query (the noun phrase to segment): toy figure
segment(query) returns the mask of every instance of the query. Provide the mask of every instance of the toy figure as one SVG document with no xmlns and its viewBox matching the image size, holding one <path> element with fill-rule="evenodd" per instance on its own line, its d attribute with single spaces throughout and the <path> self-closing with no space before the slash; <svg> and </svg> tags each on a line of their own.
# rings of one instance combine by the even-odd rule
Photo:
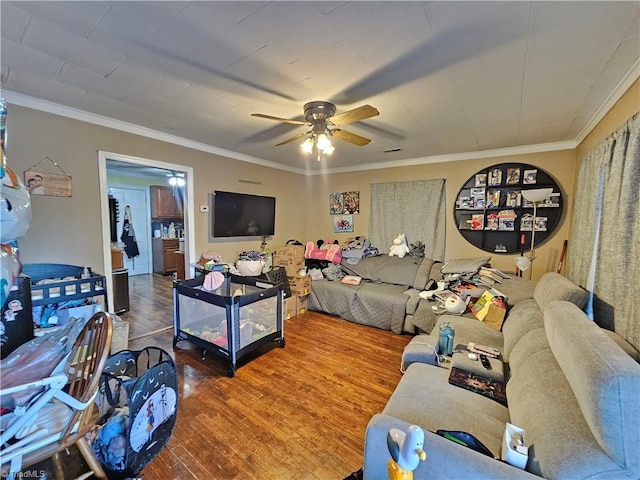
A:
<svg viewBox="0 0 640 480">
<path fill-rule="evenodd" d="M 410 252 L 404 233 L 400 233 L 394 240 L 389 252 L 389 256 L 397 256 L 400 258 L 404 258 L 404 256 Z"/>
<path fill-rule="evenodd" d="M 413 472 L 418 466 L 420 461 L 426 460 L 426 454 L 423 449 L 424 439 L 424 431 L 419 427 L 415 425 L 410 425 L 406 432 L 393 428 L 388 432 L 387 439 L 387 445 L 392 458 L 388 463 L 388 474 L 390 480 L 413 480 Z"/>
<path fill-rule="evenodd" d="M 155 411 L 153 400 L 150 399 L 147 405 L 147 423 L 148 441 L 151 441 L 154 425 L 155 420 L 154 415 L 154 409 Z"/>
</svg>

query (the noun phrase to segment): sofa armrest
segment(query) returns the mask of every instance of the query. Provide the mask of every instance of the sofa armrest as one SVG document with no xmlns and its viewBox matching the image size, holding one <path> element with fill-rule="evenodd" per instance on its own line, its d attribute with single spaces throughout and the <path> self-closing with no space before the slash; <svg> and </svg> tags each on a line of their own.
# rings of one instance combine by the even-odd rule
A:
<svg viewBox="0 0 640 480">
<path fill-rule="evenodd" d="M 515 479 L 541 479 L 539 477 L 455 443 L 429 431 L 425 431 L 424 450 L 427 456 L 426 461 L 420 463 L 414 474 L 414 478 L 419 479 L 489 479 L 493 480 L 500 479 L 510 480 Z M 387 465 L 390 458 L 387 446 L 386 439 L 389 429 L 394 428 L 404 430 L 411 424 L 384 414 L 376 414 L 371 419 L 366 429 L 364 460 L 364 480 L 388 480 Z"/>
</svg>

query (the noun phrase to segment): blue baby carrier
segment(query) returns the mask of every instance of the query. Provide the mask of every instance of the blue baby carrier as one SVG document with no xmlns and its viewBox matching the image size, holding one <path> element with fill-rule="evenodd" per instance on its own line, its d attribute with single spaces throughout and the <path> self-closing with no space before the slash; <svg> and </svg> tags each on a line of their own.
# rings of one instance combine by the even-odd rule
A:
<svg viewBox="0 0 640 480">
<path fill-rule="evenodd" d="M 92 432 L 89 440 L 93 450 L 110 480 L 136 477 L 168 443 L 176 421 L 178 397 L 177 392 L 177 372 L 174 361 L 166 351 L 156 347 L 147 347 L 139 351 L 125 350 L 112 355 L 108 358 L 101 381 L 100 390 L 96 399 L 100 414 L 100 418 Z"/>
</svg>

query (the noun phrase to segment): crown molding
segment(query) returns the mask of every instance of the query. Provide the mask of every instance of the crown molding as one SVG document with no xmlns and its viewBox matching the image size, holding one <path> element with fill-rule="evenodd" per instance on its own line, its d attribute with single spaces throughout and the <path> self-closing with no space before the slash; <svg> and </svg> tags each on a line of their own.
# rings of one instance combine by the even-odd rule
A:
<svg viewBox="0 0 640 480">
<path fill-rule="evenodd" d="M 134 134 L 145 137 L 224 157 L 299 174 L 305 174 L 302 169 L 289 167 L 270 161 L 187 139 L 144 127 L 110 118 L 36 98 L 28 96 L 7 90 L 2 90 L 2 96 L 8 102 L 23 107 L 58 115 L 84 122 Z"/>
<path fill-rule="evenodd" d="M 507 148 L 460 153 L 400 160 L 380 163 L 359 165 L 355 167 L 349 167 L 332 169 L 321 172 L 307 172 L 307 175 L 329 174 L 389 168 L 410 166 L 439 163 L 470 160 L 537 153 L 575 149 L 577 144 L 574 140 L 567 141 Z"/>
<path fill-rule="evenodd" d="M 400 160 L 315 171 L 290 167 L 263 159 L 243 154 L 147 128 L 43 100 L 6 90 L 2 91 L 4 98 L 9 102 L 20 106 L 58 115 L 89 123 L 127 132 L 208 153 L 228 158 L 308 176 L 342 173 L 428 164 L 536 153 L 571 149 L 575 149 L 602 119 L 640 75 L 640 59 L 638 59 L 622 79 L 574 140 L 499 149 L 477 151 Z"/>
<path fill-rule="evenodd" d="M 615 88 L 585 126 L 578 134 L 575 140 L 578 146 L 612 108 L 615 104 L 640 76 L 640 58 L 636 60 L 636 61 L 616 86 Z"/>
</svg>

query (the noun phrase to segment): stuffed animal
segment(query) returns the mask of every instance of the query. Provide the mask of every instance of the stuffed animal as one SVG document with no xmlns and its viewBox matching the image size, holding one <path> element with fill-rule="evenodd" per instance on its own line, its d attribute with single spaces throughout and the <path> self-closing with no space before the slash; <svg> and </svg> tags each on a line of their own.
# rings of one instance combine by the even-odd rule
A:
<svg viewBox="0 0 640 480">
<path fill-rule="evenodd" d="M 341 266 L 333 264 L 328 264 L 330 265 L 321 271 L 327 279 L 331 281 L 339 280 L 344 277 L 344 273 L 342 271 Z"/>
<path fill-rule="evenodd" d="M 416 264 L 420 263 L 420 259 L 425 257 L 425 246 L 422 242 L 418 241 L 415 243 L 410 244 L 410 250 L 409 255 L 414 258 L 414 263 Z"/>
<path fill-rule="evenodd" d="M 391 458 L 388 463 L 388 475 L 390 480 L 414 480 L 413 472 L 418 466 L 420 461 L 426 460 L 426 454 L 423 449 L 424 443 L 424 431 L 416 425 L 410 425 L 406 432 L 395 428 L 390 429 L 387 436 L 387 444 Z"/>
<path fill-rule="evenodd" d="M 389 256 L 397 256 L 402 259 L 410 251 L 404 234 L 400 233 L 394 240 L 389 252 Z"/>
</svg>

